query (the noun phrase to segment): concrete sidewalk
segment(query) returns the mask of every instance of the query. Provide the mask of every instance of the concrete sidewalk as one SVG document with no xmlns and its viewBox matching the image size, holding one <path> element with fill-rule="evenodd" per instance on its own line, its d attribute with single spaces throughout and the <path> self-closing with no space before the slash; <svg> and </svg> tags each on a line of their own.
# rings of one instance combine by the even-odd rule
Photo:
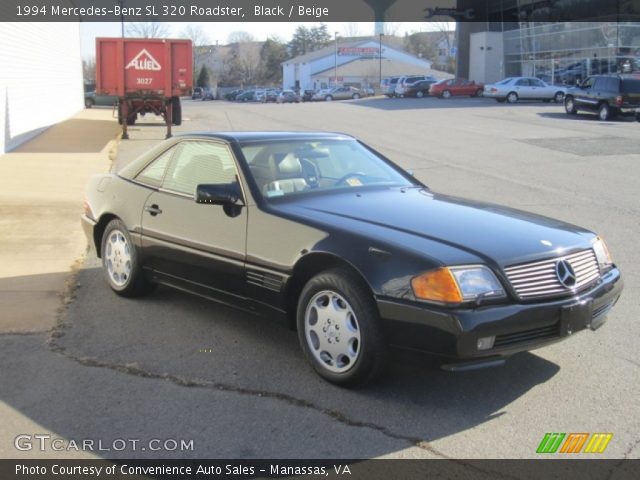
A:
<svg viewBox="0 0 640 480">
<path fill-rule="evenodd" d="M 110 109 L 93 109 L 82 111 L 72 118 L 54 126 L 12 152 L 0 156 L 0 313 L 0 333 L 45 331 L 53 327 L 70 267 L 85 251 L 86 243 L 79 221 L 87 181 L 91 175 L 108 171 L 110 163 L 110 152 L 114 154 L 119 127 Z"/>
</svg>

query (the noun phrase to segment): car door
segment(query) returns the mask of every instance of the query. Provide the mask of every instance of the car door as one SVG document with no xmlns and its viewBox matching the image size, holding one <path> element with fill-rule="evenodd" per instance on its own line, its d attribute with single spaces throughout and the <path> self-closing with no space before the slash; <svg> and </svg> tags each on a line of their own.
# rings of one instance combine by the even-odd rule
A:
<svg viewBox="0 0 640 480">
<path fill-rule="evenodd" d="M 530 78 L 529 82 L 531 89 L 531 98 L 540 99 L 547 99 L 553 96 L 549 91 L 545 83 L 539 79 L 535 78 Z"/>
<path fill-rule="evenodd" d="M 143 262 L 163 281 L 211 296 L 224 297 L 244 296 L 244 270 L 247 222 L 247 207 L 242 207 L 231 215 L 222 207 L 216 205 L 195 203 L 194 197 L 197 184 L 228 184 L 238 188 L 240 195 L 242 190 L 234 157 L 228 145 L 214 141 L 200 140 L 189 140 L 178 143 L 162 181 L 162 185 L 147 198 L 142 214 L 142 246 Z"/>
<path fill-rule="evenodd" d="M 597 99 L 596 101 L 594 95 L 594 91 L 595 81 L 596 77 L 589 77 L 583 81 L 577 89 L 574 97 L 574 101 L 576 105 L 581 107 L 586 108 L 594 109 L 597 104 Z"/>
<path fill-rule="evenodd" d="M 519 78 L 515 83 L 513 88 L 517 94 L 520 99 L 526 99 L 531 98 L 531 90 L 528 78 Z"/>
</svg>

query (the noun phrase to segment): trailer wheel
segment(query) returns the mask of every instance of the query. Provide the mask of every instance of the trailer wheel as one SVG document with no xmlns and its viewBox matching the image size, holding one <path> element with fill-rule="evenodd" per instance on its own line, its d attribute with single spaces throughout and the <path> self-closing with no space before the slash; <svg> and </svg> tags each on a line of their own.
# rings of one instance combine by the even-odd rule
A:
<svg viewBox="0 0 640 480">
<path fill-rule="evenodd" d="M 172 97 L 172 118 L 173 122 L 172 123 L 177 126 L 180 126 L 182 122 L 181 107 L 180 97 Z"/>
<path fill-rule="evenodd" d="M 127 125 L 135 125 L 137 118 L 137 114 L 131 114 L 133 115 L 129 115 L 127 121 Z"/>
</svg>

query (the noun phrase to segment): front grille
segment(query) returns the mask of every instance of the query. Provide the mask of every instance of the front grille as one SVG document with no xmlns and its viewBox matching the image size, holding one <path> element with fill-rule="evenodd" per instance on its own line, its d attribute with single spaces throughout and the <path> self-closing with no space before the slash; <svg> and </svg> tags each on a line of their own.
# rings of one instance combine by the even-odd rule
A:
<svg viewBox="0 0 640 480">
<path fill-rule="evenodd" d="M 494 348 L 505 347 L 525 343 L 547 339 L 551 339 L 559 336 L 559 323 L 557 323 L 552 325 L 508 334 L 497 335 L 494 344 Z"/>
<path fill-rule="evenodd" d="M 559 296 L 578 291 L 594 282 L 599 278 L 600 273 L 595 253 L 591 248 L 570 255 L 534 262 L 507 267 L 504 269 L 507 277 L 520 299 L 531 299 L 540 297 Z M 559 281 L 556 271 L 556 263 L 563 259 L 569 262 L 576 275 L 576 284 L 571 288 L 566 287 Z"/>
</svg>

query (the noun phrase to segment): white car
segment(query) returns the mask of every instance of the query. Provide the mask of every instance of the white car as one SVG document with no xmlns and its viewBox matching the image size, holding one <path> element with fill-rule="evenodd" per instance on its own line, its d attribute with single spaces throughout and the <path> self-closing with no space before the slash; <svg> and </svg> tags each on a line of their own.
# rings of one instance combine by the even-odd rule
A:
<svg viewBox="0 0 640 480">
<path fill-rule="evenodd" d="M 533 100 L 554 101 L 557 103 L 562 103 L 568 87 L 548 84 L 537 78 L 531 77 L 510 77 L 493 84 L 485 85 L 483 96 L 490 98 L 494 98 L 499 102 L 517 103 L 520 100 Z"/>
<path fill-rule="evenodd" d="M 264 102 L 266 99 L 266 90 L 256 90 L 254 96 L 254 100 L 258 102 Z"/>
</svg>

